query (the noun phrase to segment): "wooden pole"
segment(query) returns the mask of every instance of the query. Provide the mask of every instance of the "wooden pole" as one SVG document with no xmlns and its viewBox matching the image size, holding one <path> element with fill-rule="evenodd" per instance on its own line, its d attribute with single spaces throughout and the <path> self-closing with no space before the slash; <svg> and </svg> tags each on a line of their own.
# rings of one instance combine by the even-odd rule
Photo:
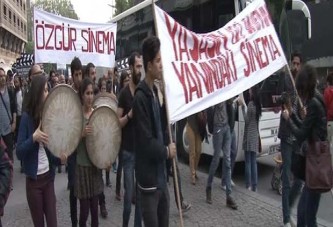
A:
<svg viewBox="0 0 333 227">
<path fill-rule="evenodd" d="M 300 97 L 299 96 L 296 88 L 294 79 L 292 74 L 290 68 L 289 64 L 287 64 L 287 70 L 289 75 L 294 89 L 297 97 L 298 102 L 299 102 L 301 108 L 303 108 L 303 106 L 304 106 Z"/>
<path fill-rule="evenodd" d="M 175 184 L 177 201 L 179 214 L 180 220 L 180 226 L 183 227 L 184 227 L 182 212 L 182 208 L 180 198 L 179 187 L 177 171 L 176 164 L 176 160 L 174 157 L 172 161 L 173 172 L 173 176 Z M 164 91 L 162 92 L 164 99 L 166 107 L 166 112 L 168 128 L 169 138 L 169 142 L 172 143 L 172 133 L 171 129 L 170 120 L 168 109 L 168 102 L 165 96 L 165 87 L 164 74 L 162 77 L 163 85 L 163 87 Z M 156 19 L 155 6 L 154 0 L 152 0 L 152 6 L 154 18 L 155 26 L 156 36 L 158 36 L 158 27 L 156 23 Z"/>
</svg>

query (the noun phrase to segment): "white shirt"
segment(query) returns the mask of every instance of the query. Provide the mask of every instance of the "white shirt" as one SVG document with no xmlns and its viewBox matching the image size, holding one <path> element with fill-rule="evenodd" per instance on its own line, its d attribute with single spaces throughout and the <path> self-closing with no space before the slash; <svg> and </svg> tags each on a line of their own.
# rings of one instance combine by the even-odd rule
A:
<svg viewBox="0 0 333 227">
<path fill-rule="evenodd" d="M 40 143 L 39 145 L 38 158 L 38 164 L 37 175 L 40 175 L 45 173 L 49 171 L 49 163 L 48 158 L 45 151 L 43 144 Z"/>
<path fill-rule="evenodd" d="M 21 116 L 22 112 L 22 104 L 23 100 L 22 95 L 22 90 L 20 90 L 16 93 L 17 103 L 17 115 L 20 116 Z"/>
</svg>

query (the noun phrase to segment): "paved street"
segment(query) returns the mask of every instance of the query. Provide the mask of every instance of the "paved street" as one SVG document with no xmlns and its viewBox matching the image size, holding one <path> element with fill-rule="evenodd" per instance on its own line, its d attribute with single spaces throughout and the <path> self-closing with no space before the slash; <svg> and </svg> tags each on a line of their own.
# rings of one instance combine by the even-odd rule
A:
<svg viewBox="0 0 333 227">
<path fill-rule="evenodd" d="M 207 177 L 206 173 L 199 173 L 199 181 L 196 186 L 192 186 L 189 181 L 190 174 L 188 166 L 184 164 L 180 164 L 179 168 L 182 176 L 183 193 L 186 200 L 192 204 L 192 209 L 184 215 L 184 226 L 195 227 L 226 226 L 256 226 L 269 227 L 281 226 L 281 210 L 280 203 L 274 200 L 262 196 L 258 193 L 253 193 L 238 187 L 235 188 L 233 195 L 236 199 L 240 208 L 236 211 L 229 209 L 225 206 L 225 195 L 219 187 L 220 179 L 216 178 L 213 187 L 213 205 L 208 205 L 205 201 L 205 184 Z M 20 226 L 32 226 L 32 222 L 26 200 L 25 191 L 25 176 L 19 173 L 18 161 L 15 165 L 14 184 L 14 188 L 7 203 L 4 216 L 2 220 L 4 226 L 16 227 Z M 56 189 L 58 217 L 58 226 L 70 226 L 69 208 L 68 197 L 69 193 L 66 189 L 67 179 L 67 175 L 64 173 L 56 175 L 55 187 Z M 100 226 L 121 226 L 122 220 L 122 202 L 115 200 L 114 186 L 115 182 L 115 174 L 111 174 L 113 186 L 112 188 L 105 188 L 107 204 L 109 215 L 106 220 L 100 219 Z M 170 226 L 173 227 L 179 226 L 179 216 L 175 205 L 172 184 L 169 186 L 170 192 L 171 209 L 170 214 Z M 333 226 L 327 223 L 323 226 Z M 133 223 L 133 215 L 130 222 Z"/>
</svg>

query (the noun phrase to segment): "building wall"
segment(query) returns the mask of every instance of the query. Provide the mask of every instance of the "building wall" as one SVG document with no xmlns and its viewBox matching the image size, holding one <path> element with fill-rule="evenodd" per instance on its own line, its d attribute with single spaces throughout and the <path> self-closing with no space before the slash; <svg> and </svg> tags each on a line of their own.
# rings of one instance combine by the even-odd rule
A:
<svg viewBox="0 0 333 227">
<path fill-rule="evenodd" d="M 23 51 L 27 42 L 27 13 L 28 9 L 27 7 L 26 0 L 0 0 L 0 63 L 2 62 L 5 64 L 11 64 L 15 62 L 17 57 L 19 57 L 21 52 Z"/>
</svg>

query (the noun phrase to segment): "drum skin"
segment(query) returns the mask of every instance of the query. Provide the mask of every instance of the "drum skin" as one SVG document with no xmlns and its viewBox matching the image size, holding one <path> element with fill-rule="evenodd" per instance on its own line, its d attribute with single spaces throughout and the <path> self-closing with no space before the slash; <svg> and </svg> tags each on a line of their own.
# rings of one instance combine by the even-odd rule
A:
<svg viewBox="0 0 333 227">
<path fill-rule="evenodd" d="M 116 113 L 109 106 L 103 105 L 96 108 L 91 115 L 89 119 L 89 125 L 92 127 L 93 131 L 92 135 L 88 135 L 86 138 L 86 145 L 88 154 L 90 159 L 95 166 L 100 169 L 106 169 L 110 168 L 112 164 L 117 158 L 121 143 L 121 129 L 118 117 Z"/>
<path fill-rule="evenodd" d="M 115 95 L 105 92 L 98 94 L 94 99 L 93 103 L 93 107 L 95 108 L 104 105 L 108 106 L 115 112 L 117 112 L 117 108 L 118 104 Z"/>
<path fill-rule="evenodd" d="M 81 138 L 83 127 L 83 123 L 82 106 L 78 94 L 68 85 L 58 85 L 50 92 L 45 101 L 43 110 L 42 115 L 42 131 L 48 135 L 49 143 L 48 141 L 47 147 L 51 152 L 51 153 L 59 158 L 62 152 L 68 156 L 75 150 L 78 145 Z"/>
</svg>

